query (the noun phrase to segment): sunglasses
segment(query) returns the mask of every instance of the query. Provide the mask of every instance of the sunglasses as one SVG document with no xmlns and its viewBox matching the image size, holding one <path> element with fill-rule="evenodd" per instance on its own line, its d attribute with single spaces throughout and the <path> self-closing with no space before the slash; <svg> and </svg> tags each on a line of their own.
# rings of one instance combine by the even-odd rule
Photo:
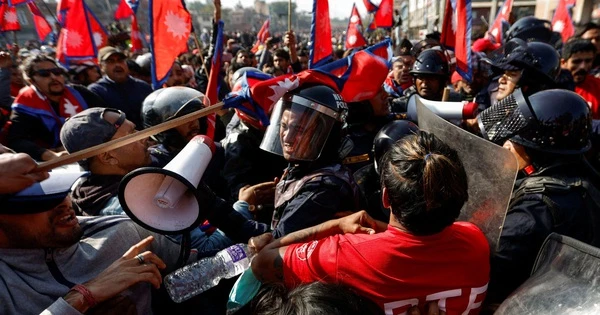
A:
<svg viewBox="0 0 600 315">
<path fill-rule="evenodd" d="M 65 73 L 65 71 L 61 68 L 53 68 L 49 69 L 43 69 L 33 72 L 33 75 L 37 75 L 41 77 L 50 77 L 51 74 L 54 74 L 56 76 L 64 75 Z"/>
</svg>

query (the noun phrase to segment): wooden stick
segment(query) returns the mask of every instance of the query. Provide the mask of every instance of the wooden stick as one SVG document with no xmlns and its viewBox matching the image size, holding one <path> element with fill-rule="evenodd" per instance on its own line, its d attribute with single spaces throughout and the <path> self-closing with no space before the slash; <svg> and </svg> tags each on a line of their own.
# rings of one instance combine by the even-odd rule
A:
<svg viewBox="0 0 600 315">
<path fill-rule="evenodd" d="M 450 93 L 450 88 L 446 87 L 445 86 L 443 93 L 442 100 L 440 100 L 444 102 L 448 101 Z"/>
<path fill-rule="evenodd" d="M 45 171 L 81 160 L 95 156 L 99 154 L 113 150 L 129 144 L 149 137 L 156 134 L 211 114 L 215 113 L 221 109 L 224 105 L 222 102 L 168 121 L 162 123 L 135 133 L 98 145 L 64 156 L 39 164 L 37 168 L 38 171 Z M 86 135 L 80 135 L 83 137 Z"/>
<path fill-rule="evenodd" d="M 292 16 L 291 18 L 292 10 L 292 0 L 288 0 L 288 32 L 291 31 L 292 27 Z"/>
</svg>

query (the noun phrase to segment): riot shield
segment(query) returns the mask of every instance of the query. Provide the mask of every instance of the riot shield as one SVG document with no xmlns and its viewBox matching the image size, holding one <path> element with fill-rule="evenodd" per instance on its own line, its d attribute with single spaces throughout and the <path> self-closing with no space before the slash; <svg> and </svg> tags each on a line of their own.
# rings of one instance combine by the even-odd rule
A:
<svg viewBox="0 0 600 315">
<path fill-rule="evenodd" d="M 532 276 L 508 297 L 500 306 L 496 313 L 503 314 L 600 314 L 600 288 L 598 284 L 600 280 L 600 249 L 563 235 L 552 233 L 548 237 L 541 248 L 532 272 Z"/>
<path fill-rule="evenodd" d="M 458 220 L 471 222 L 479 227 L 487 237 L 492 251 L 496 250 L 518 170 L 517 160 L 511 152 L 495 144 L 470 133 L 441 118 L 429 109 L 417 98 L 418 125 L 420 129 L 432 133 L 458 152 L 467 174 L 469 199 L 461 211 Z"/>
</svg>

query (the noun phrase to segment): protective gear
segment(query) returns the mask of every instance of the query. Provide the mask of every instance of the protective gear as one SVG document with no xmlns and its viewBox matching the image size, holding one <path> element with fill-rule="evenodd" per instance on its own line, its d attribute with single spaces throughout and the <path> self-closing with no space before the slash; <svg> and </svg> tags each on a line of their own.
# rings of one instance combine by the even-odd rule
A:
<svg viewBox="0 0 600 315">
<path fill-rule="evenodd" d="M 348 110 L 347 106 L 342 97 L 329 87 L 319 85 L 292 91 L 284 95 L 274 107 L 269 126 L 261 143 L 261 149 L 283 156 L 289 161 L 314 161 L 322 156 L 338 155 L 337 151 L 340 145 L 342 127 L 345 123 L 346 114 Z"/>
<path fill-rule="evenodd" d="M 526 147 L 542 152 L 562 154 L 579 154 L 588 151 L 591 147 L 591 141 L 592 119 L 589 107 L 584 99 L 576 93 L 569 91 L 556 89 L 538 92 L 528 98 L 529 104 L 533 112 L 535 119 L 529 121 L 528 125 L 518 132 L 510 140 Z"/>
<path fill-rule="evenodd" d="M 404 137 L 416 133 L 419 129 L 415 124 L 409 121 L 402 120 L 398 120 L 387 124 L 378 132 L 374 139 L 372 152 L 374 161 L 374 168 L 378 175 L 380 175 L 379 166 L 384 155 L 390 147 L 393 144 Z"/>
<path fill-rule="evenodd" d="M 526 93 L 532 94 L 541 90 L 552 88 L 556 85 L 557 78 L 560 71 L 560 57 L 555 48 L 548 44 L 539 42 L 531 42 L 527 43 L 521 39 L 515 38 L 506 43 L 501 54 L 500 51 L 492 53 L 490 58 L 484 58 L 484 61 L 488 63 L 493 67 L 502 71 L 507 70 L 524 70 L 517 85 L 521 87 L 527 87 Z"/>
<path fill-rule="evenodd" d="M 253 67 L 244 67 L 239 69 L 232 75 L 231 82 L 233 82 L 231 91 L 236 92 L 241 90 L 243 81 L 242 79 L 245 73 L 248 72 L 262 73 L 263 72 Z M 262 131 L 266 130 L 266 127 L 262 125 L 258 119 L 247 114 L 243 111 L 235 108 L 235 113 L 240 119 L 243 123 L 249 126 Z M 271 113 L 265 113 L 268 115 Z"/>
<path fill-rule="evenodd" d="M 158 89 L 147 96 L 142 105 L 142 118 L 144 128 L 151 127 L 172 119 L 185 115 L 203 108 L 205 104 L 210 103 L 204 94 L 194 89 L 186 87 L 170 87 Z M 152 137 L 160 143 L 179 148 L 183 148 L 187 142 L 173 128 Z M 207 126 L 206 118 L 200 118 L 200 133 L 205 134 Z"/>
<path fill-rule="evenodd" d="M 419 74 L 432 75 L 436 75 L 446 77 L 450 76 L 448 60 L 446 56 L 441 50 L 432 49 L 428 49 L 421 52 L 416 59 L 410 72 L 413 76 Z"/>
<path fill-rule="evenodd" d="M 550 42 L 552 35 L 552 29 L 551 24 L 549 21 L 536 18 L 532 16 L 527 16 L 529 17 L 524 17 L 516 21 L 510 28 L 506 34 L 506 41 L 509 41 L 514 38 L 519 38 L 525 41 L 529 42 L 534 41 L 548 43 Z"/>
</svg>

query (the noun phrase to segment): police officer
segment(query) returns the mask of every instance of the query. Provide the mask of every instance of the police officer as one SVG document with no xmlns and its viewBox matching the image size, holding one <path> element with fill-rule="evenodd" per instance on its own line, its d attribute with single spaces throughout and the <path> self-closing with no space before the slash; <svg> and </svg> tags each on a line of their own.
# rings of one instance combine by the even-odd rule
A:
<svg viewBox="0 0 600 315">
<path fill-rule="evenodd" d="M 260 147 L 265 150 L 282 156 L 290 163 L 276 187 L 275 196 L 275 209 L 271 225 L 274 237 L 280 237 L 289 233 L 324 222 L 334 217 L 337 212 L 359 210 L 360 194 L 349 170 L 342 165 L 339 151 L 342 141 L 342 129 L 347 111 L 347 105 L 335 91 L 325 86 L 317 85 L 297 89 L 284 95 L 274 107 L 271 117 L 271 123 L 267 129 Z"/>
<path fill-rule="evenodd" d="M 488 291 L 488 303 L 499 303 L 527 279 L 543 241 L 550 233 L 554 232 L 572 237 L 595 246 L 600 245 L 599 192 L 592 182 L 583 155 L 590 148 L 591 118 L 589 107 L 579 95 L 567 90 L 552 89 L 539 92 L 529 96 L 526 104 L 512 108 L 511 116 L 518 114 L 525 119 L 518 123 L 514 120 L 502 118 L 492 123 L 506 132 L 504 138 L 496 138 L 495 142 L 502 144 L 516 156 L 520 171 L 512 196 L 497 250 L 493 255 L 491 279 Z M 491 113 L 497 117 L 504 117 L 508 109 L 504 107 L 503 112 Z M 490 117 L 486 111 L 479 116 Z M 483 126 L 490 126 L 489 121 Z M 488 110 L 496 110 L 496 106 Z"/>
<path fill-rule="evenodd" d="M 551 21 L 536 18 L 532 16 L 526 16 L 516 21 L 509 29 L 506 33 L 505 39 L 506 43 L 514 38 L 518 38 L 531 43 L 532 41 L 539 42 L 550 43 L 553 35 Z"/>
</svg>

